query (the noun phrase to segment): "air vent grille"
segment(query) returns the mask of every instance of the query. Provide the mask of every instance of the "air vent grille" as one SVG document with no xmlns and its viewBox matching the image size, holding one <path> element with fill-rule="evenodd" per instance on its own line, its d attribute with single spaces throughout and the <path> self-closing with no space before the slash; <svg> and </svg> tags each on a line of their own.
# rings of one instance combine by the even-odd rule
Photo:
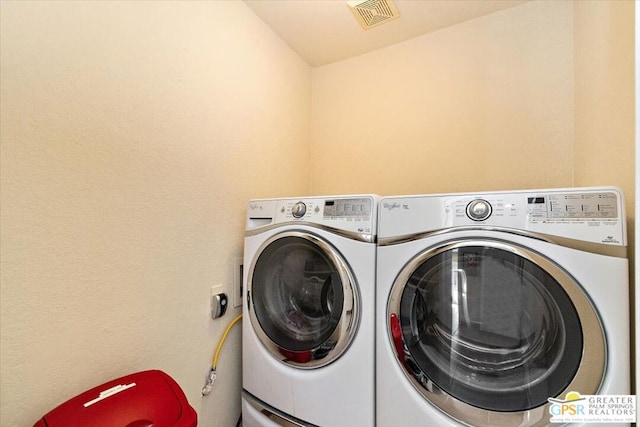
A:
<svg viewBox="0 0 640 427">
<path fill-rule="evenodd" d="M 392 0 L 355 0 L 351 1 L 347 1 L 347 3 L 355 17 L 364 29 L 369 29 L 399 17 L 399 13 L 395 5 Z"/>
</svg>

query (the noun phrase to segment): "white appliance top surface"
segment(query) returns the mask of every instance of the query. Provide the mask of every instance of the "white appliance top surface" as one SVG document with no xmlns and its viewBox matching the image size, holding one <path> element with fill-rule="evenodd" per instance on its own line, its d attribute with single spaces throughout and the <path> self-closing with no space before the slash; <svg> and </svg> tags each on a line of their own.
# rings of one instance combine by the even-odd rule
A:
<svg viewBox="0 0 640 427">
<path fill-rule="evenodd" d="M 247 210 L 247 231 L 280 224 L 295 223 L 326 227 L 341 230 L 376 235 L 378 203 L 379 197 L 375 195 L 341 195 L 339 196 L 329 196 L 271 199 L 256 199 L 249 202 Z"/>
<path fill-rule="evenodd" d="M 585 241 L 613 245 L 626 246 L 626 230 L 624 206 L 622 194 L 619 189 L 612 187 L 583 188 L 535 190 L 427 195 L 385 197 L 380 200 L 378 239 L 405 236 L 456 227 L 482 226 L 508 228 Z"/>
</svg>

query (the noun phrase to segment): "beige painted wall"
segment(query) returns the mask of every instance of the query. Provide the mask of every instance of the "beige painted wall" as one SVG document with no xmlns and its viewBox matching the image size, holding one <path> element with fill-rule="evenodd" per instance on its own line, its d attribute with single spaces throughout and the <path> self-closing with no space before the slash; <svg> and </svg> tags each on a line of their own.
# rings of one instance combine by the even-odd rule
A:
<svg viewBox="0 0 640 427">
<path fill-rule="evenodd" d="M 628 235 L 632 244 L 635 231 L 634 143 L 635 139 L 634 29 L 634 1 L 607 2 L 603 1 L 581 1 L 574 3 L 575 17 L 574 35 L 575 57 L 574 77 L 575 81 L 575 137 L 574 160 L 575 166 L 574 179 L 576 185 L 585 186 L 609 183 L 621 187 L 626 197 L 626 208 L 629 226 Z M 630 259 L 634 256 L 632 251 Z"/>
<path fill-rule="evenodd" d="M 1 1 L 1 123 L 1 381 L 0 426 L 29 426 L 54 406 L 80 392 L 105 381 L 138 370 L 160 368 L 175 377 L 200 415 L 200 426 L 233 426 L 240 411 L 240 328 L 233 329 L 219 359 L 217 383 L 211 395 L 203 400 L 199 395 L 216 345 L 226 325 L 241 310 L 235 309 L 215 323 L 209 316 L 210 286 L 232 281 L 232 259 L 241 256 L 245 208 L 248 198 L 308 194 L 310 68 L 267 28 L 242 2 L 41 2 Z"/>
<path fill-rule="evenodd" d="M 633 216 L 633 86 L 633 1 L 535 1 L 438 31 L 365 55 L 314 69 L 312 118 L 313 162 L 312 193 L 375 192 L 383 194 L 423 193 L 601 185 L 620 185 L 627 198 L 628 215 Z"/>
<path fill-rule="evenodd" d="M 634 3 L 630 1 L 608 2 L 581 1 L 575 3 L 574 43 L 575 47 L 575 115 L 576 119 L 575 134 L 575 180 L 578 185 L 595 185 L 602 182 L 616 182 L 630 196 L 633 192 L 634 163 L 633 159 L 634 121 Z"/>
<path fill-rule="evenodd" d="M 571 186 L 573 182 L 574 99 L 573 84 L 573 8 L 570 2 L 542 2 L 529 3 L 469 21 L 368 54 L 313 70 L 313 105 L 312 110 L 313 170 L 312 193 L 375 192 L 384 194 L 424 193 Z"/>
<path fill-rule="evenodd" d="M 314 69 L 312 118 L 313 162 L 312 193 L 375 192 L 382 194 L 400 194 L 605 185 L 619 186 L 626 196 L 629 236 L 633 236 L 635 224 L 634 157 L 634 1 L 614 1 L 600 0 L 571 2 L 541 1 L 528 3 L 419 37 L 372 53 Z M 630 239 L 632 257 L 634 242 Z"/>
</svg>

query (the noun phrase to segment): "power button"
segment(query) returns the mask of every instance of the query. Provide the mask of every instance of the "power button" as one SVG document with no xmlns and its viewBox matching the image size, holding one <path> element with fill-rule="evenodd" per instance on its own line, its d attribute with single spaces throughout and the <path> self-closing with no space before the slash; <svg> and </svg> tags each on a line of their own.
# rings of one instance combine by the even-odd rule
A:
<svg viewBox="0 0 640 427">
<path fill-rule="evenodd" d="M 471 202 L 467 205 L 466 210 L 467 216 L 471 219 L 475 221 L 483 221 L 490 217 L 492 211 L 492 207 L 490 203 L 485 200 L 481 199 L 476 199 Z"/>
</svg>

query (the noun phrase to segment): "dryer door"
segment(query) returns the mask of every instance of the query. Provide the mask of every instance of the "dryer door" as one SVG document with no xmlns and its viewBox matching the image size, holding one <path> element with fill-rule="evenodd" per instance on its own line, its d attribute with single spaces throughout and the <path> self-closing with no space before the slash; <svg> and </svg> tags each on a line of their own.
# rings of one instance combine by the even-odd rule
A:
<svg viewBox="0 0 640 427">
<path fill-rule="evenodd" d="M 523 425 L 524 420 L 550 417 L 543 409 L 549 397 L 558 397 L 571 390 L 586 394 L 596 394 L 604 375 L 605 363 L 605 342 L 603 330 L 594 308 L 579 286 L 567 273 L 536 253 L 520 246 L 487 239 L 450 241 L 421 253 L 404 267 L 393 286 L 389 302 L 389 333 L 400 364 L 412 383 L 429 401 L 454 418 L 473 425 Z"/>
<path fill-rule="evenodd" d="M 358 317 L 358 294 L 353 275 L 341 255 L 331 244 L 315 235 L 301 232 L 284 232 L 276 235 L 262 245 L 248 274 L 249 309 L 251 322 L 254 330 L 262 342 L 274 357 L 286 364 L 301 368 L 316 368 L 332 362 L 344 352 L 355 335 Z"/>
</svg>

